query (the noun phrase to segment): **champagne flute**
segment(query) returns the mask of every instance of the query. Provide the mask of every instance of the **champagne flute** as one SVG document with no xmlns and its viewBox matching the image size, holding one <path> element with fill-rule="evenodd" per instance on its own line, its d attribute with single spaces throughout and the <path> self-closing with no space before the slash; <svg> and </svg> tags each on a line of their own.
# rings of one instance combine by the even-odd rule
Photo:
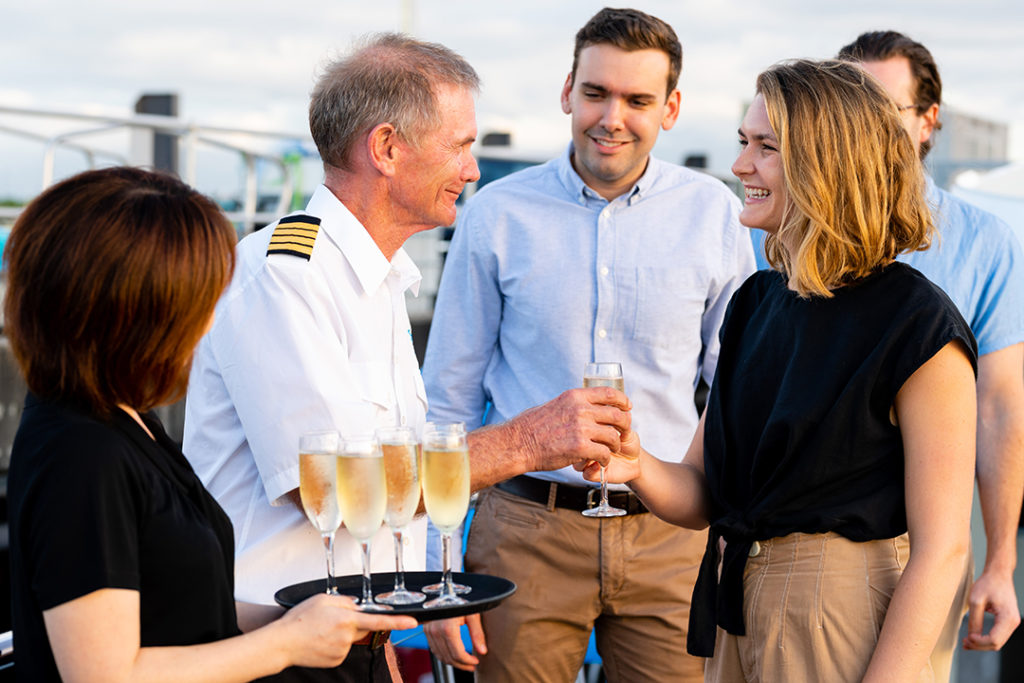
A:
<svg viewBox="0 0 1024 683">
<path fill-rule="evenodd" d="M 424 422 L 421 432 L 424 436 L 429 432 L 434 431 L 449 434 L 465 434 L 465 423 L 460 421 L 446 422 L 429 422 Z M 424 593 L 433 594 L 439 594 L 442 589 L 442 583 L 438 582 L 421 587 L 421 589 Z M 462 595 L 471 592 L 471 587 L 459 583 L 453 582 L 452 585 L 456 594 Z M 422 479 L 423 466 L 422 464 L 423 456 L 421 450 L 421 463 L 420 470 Z"/>
<path fill-rule="evenodd" d="M 337 492 L 337 456 L 340 440 L 339 433 L 332 431 L 306 433 L 300 436 L 299 444 L 300 496 L 303 509 L 310 522 L 321 534 L 325 547 L 327 563 L 327 594 L 338 594 L 334 581 L 334 537 L 342 521 Z"/>
<path fill-rule="evenodd" d="M 594 387 L 607 386 L 624 392 L 624 382 L 621 364 L 616 362 L 601 362 L 599 363 L 587 363 L 584 370 L 583 387 Z M 601 465 L 601 500 L 597 506 L 581 511 L 584 516 L 601 518 L 621 516 L 626 514 L 626 510 L 609 505 L 605 468 Z"/>
<path fill-rule="evenodd" d="M 442 534 L 443 568 L 440 596 L 424 603 L 424 607 L 461 605 L 469 602 L 457 596 L 452 579 L 451 539 L 453 533 L 461 524 L 468 510 L 470 491 L 470 470 L 467 441 L 464 431 L 441 431 L 436 428 L 425 433 L 423 438 L 422 483 L 425 506 L 430 519 Z"/>
<path fill-rule="evenodd" d="M 421 592 L 408 590 L 405 585 L 403 555 L 403 532 L 414 516 L 420 500 L 419 461 L 419 442 L 413 429 L 409 427 L 377 428 L 376 433 L 383 455 L 387 492 L 387 503 L 384 520 L 393 533 L 395 549 L 396 570 L 394 587 L 392 591 L 378 595 L 376 601 L 392 605 L 408 605 L 423 602 L 427 597 Z"/>
<path fill-rule="evenodd" d="M 381 448 L 376 438 L 370 434 L 343 440 L 341 450 L 337 458 L 338 497 L 345 524 L 349 532 L 360 544 L 362 552 L 362 595 L 358 603 L 360 611 L 390 611 L 392 607 L 375 603 L 372 596 L 370 564 L 370 542 L 382 525 L 387 501 L 385 472 Z"/>
</svg>

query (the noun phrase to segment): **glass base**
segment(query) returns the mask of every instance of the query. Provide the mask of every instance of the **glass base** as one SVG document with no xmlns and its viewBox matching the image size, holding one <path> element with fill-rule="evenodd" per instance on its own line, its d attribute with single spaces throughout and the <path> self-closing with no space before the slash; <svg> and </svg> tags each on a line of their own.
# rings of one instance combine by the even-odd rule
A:
<svg viewBox="0 0 1024 683">
<path fill-rule="evenodd" d="M 391 606 L 384 604 L 377 604 L 376 602 L 370 601 L 360 600 L 358 607 L 359 611 L 370 612 L 386 612 L 394 610 Z"/>
<path fill-rule="evenodd" d="M 424 586 L 420 589 L 425 593 L 430 594 L 441 594 L 443 585 L 441 582 Z M 468 586 L 453 582 L 452 587 L 455 594 L 460 595 L 464 595 L 470 593 L 472 589 Z"/>
<path fill-rule="evenodd" d="M 603 504 L 598 504 L 600 505 L 582 511 L 582 515 L 589 517 L 595 517 L 602 518 L 623 516 L 627 514 L 626 510 Z"/>
<path fill-rule="evenodd" d="M 455 606 L 469 604 L 469 601 L 454 595 L 442 595 L 424 603 L 423 607 L 426 608 L 440 607 Z"/>
<path fill-rule="evenodd" d="M 420 592 L 414 591 L 405 590 L 401 591 L 392 591 L 378 595 L 374 598 L 377 602 L 389 605 L 408 605 L 417 604 L 426 600 L 426 595 Z"/>
</svg>

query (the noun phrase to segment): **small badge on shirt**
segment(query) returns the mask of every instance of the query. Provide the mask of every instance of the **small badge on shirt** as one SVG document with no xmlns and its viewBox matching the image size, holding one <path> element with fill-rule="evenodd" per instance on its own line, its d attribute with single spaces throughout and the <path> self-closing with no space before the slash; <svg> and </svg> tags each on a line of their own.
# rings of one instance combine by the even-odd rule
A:
<svg viewBox="0 0 1024 683">
<path fill-rule="evenodd" d="M 313 248 L 321 222 L 320 218 L 304 215 L 296 215 L 283 218 L 275 228 L 268 247 L 267 256 L 274 254 L 288 254 L 310 260 Z"/>
</svg>

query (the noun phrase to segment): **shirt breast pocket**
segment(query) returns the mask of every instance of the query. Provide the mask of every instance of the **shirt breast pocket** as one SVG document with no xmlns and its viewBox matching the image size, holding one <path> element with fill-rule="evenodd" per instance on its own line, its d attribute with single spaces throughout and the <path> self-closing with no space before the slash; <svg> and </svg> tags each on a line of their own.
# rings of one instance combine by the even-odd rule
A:
<svg viewBox="0 0 1024 683">
<path fill-rule="evenodd" d="M 636 270 L 636 312 L 632 337 L 639 342 L 661 348 L 681 348 L 695 342 L 700 345 L 701 324 L 707 296 L 708 284 L 706 273 L 676 268 L 641 267 Z"/>
<path fill-rule="evenodd" d="M 374 408 L 378 411 L 390 411 L 395 408 L 396 400 L 390 379 L 391 375 L 391 369 L 389 365 L 383 362 L 368 361 L 370 362 L 351 362 L 351 369 L 355 382 L 355 398 L 363 403 Z"/>
</svg>

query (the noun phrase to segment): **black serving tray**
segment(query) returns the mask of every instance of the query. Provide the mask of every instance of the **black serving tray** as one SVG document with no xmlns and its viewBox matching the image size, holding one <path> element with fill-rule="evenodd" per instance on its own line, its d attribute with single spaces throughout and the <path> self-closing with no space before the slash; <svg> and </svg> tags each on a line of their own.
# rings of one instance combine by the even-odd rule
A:
<svg viewBox="0 0 1024 683">
<path fill-rule="evenodd" d="M 468 601 L 466 605 L 445 606 L 426 608 L 422 604 L 393 606 L 393 610 L 380 614 L 407 615 L 412 616 L 421 622 L 443 619 L 486 611 L 496 606 L 515 592 L 516 586 L 513 582 L 503 578 L 484 574 L 452 572 L 453 581 L 471 587 L 471 592 L 460 596 Z M 289 608 L 318 593 L 326 592 L 326 577 L 291 585 L 278 590 L 275 594 L 275 601 L 283 607 Z M 441 572 L 405 572 L 405 583 L 408 590 L 419 591 L 423 586 L 440 582 Z M 339 593 L 358 599 L 362 595 L 362 575 L 347 575 L 334 578 Z M 392 590 L 394 586 L 394 572 L 373 573 L 371 580 L 373 594 L 378 595 Z M 428 594 L 427 601 L 436 596 Z"/>
</svg>

